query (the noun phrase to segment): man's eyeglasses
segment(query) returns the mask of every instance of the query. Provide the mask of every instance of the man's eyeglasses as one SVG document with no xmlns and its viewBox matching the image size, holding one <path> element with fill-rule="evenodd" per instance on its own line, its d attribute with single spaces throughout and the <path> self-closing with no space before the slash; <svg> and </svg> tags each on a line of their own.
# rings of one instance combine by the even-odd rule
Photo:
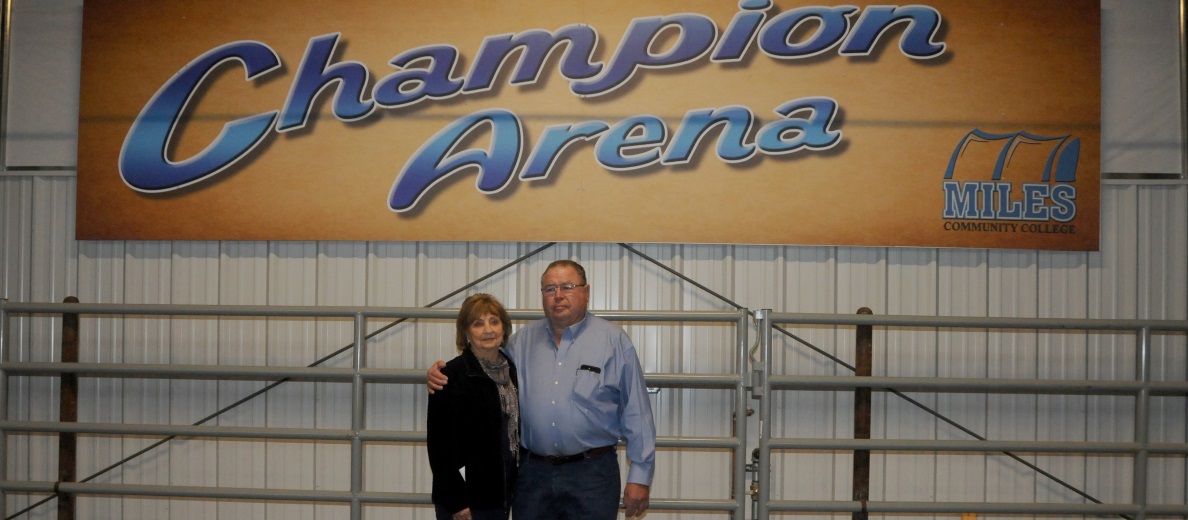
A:
<svg viewBox="0 0 1188 520">
<path fill-rule="evenodd" d="M 555 294 L 559 291 L 562 293 L 567 294 L 572 293 L 576 288 L 585 286 L 587 284 L 578 284 L 566 283 L 559 285 L 549 285 L 541 288 L 542 293 L 546 295 L 551 295 Z"/>
</svg>

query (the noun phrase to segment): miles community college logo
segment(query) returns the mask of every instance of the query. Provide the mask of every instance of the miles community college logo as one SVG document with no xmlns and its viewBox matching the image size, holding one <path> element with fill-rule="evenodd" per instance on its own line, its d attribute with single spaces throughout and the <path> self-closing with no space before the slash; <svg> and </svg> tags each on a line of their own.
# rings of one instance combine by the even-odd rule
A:
<svg viewBox="0 0 1188 520">
<path fill-rule="evenodd" d="M 956 146 L 947 167 L 942 185 L 944 194 L 943 225 L 947 232 L 1037 233 L 1075 234 L 1075 225 L 1071 224 L 1077 213 L 1076 173 L 1079 157 L 1080 139 L 1070 136 L 1043 136 L 1021 131 L 1005 134 L 994 134 L 975 129 L 965 135 Z"/>
</svg>

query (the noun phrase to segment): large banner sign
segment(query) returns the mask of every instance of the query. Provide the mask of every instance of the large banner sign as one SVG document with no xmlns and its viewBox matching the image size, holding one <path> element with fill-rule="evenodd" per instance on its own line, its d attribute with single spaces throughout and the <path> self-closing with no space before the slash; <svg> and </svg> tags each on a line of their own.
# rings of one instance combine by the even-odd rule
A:
<svg viewBox="0 0 1188 520">
<path fill-rule="evenodd" d="M 919 4 L 656 0 L 256 1 L 86 0 L 84 20 L 77 211 L 79 239 L 557 241 L 846 245 L 1096 250 L 1099 242 L 1100 9 L 1098 0 L 938 0 Z"/>
</svg>

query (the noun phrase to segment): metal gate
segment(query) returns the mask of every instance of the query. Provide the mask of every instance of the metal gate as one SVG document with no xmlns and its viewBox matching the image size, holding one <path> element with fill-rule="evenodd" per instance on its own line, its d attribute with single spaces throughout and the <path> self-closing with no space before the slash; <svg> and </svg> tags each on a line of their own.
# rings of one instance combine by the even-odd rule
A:
<svg viewBox="0 0 1188 520">
<path fill-rule="evenodd" d="M 734 327 L 733 344 L 720 346 L 732 352 L 733 370 L 712 374 L 648 373 L 649 388 L 718 389 L 732 393 L 732 435 L 721 437 L 660 437 L 656 447 L 673 450 L 700 449 L 728 451 L 731 455 L 729 499 L 675 499 L 653 496 L 651 510 L 717 512 L 735 519 L 764 518 L 780 513 L 848 513 L 859 519 L 871 513 L 936 515 L 951 514 L 1118 515 L 1129 518 L 1188 514 L 1188 504 L 1148 504 L 1148 459 L 1153 456 L 1182 457 L 1188 453 L 1188 443 L 1152 443 L 1148 431 L 1152 396 L 1188 396 L 1188 382 L 1151 380 L 1151 335 L 1188 332 L 1188 321 L 970 318 L 776 313 L 743 309 L 736 312 L 597 312 L 608 320 L 652 326 L 706 324 Z M 360 519 L 367 504 L 390 504 L 423 507 L 430 503 L 429 494 L 375 491 L 364 479 L 363 464 L 368 443 L 424 443 L 424 432 L 366 429 L 365 386 L 381 384 L 423 385 L 425 367 L 381 368 L 367 366 L 368 338 L 385 329 L 375 324 L 421 320 L 449 323 L 456 315 L 456 309 L 345 307 L 210 306 L 19 303 L 0 301 L 0 509 L 14 519 L 56 500 L 63 509 L 78 495 L 177 497 L 212 500 L 326 502 L 349 504 L 351 519 Z M 1036 503 L 873 501 L 856 477 L 854 500 L 773 500 L 771 477 L 773 458 L 801 449 L 861 454 L 896 452 L 962 452 L 1120 454 L 1133 459 L 1133 500 L 1125 503 L 1104 503 L 1081 491 L 1082 503 Z M 772 373 L 773 348 L 784 337 L 805 345 L 787 326 L 808 326 L 858 330 L 858 337 L 870 338 L 870 330 L 1024 330 L 1134 335 L 1137 373 L 1128 381 L 906 377 L 856 376 L 805 376 Z M 910 400 L 903 392 L 946 392 L 1053 394 L 1133 396 L 1135 424 L 1131 442 L 1004 441 L 984 438 L 970 430 L 970 440 L 831 438 L 776 438 L 772 432 L 773 419 L 786 410 L 773 410 L 773 393 L 803 391 L 880 392 Z M 293 489 L 90 483 L 98 474 L 77 478 L 67 466 L 73 461 L 69 444 L 77 435 L 156 436 L 161 440 L 124 458 L 111 469 L 175 439 L 188 437 L 333 441 L 350 443 L 350 490 Z M 331 355 L 350 353 L 351 368 L 322 367 L 321 360 L 306 367 L 84 363 L 68 357 L 69 341 L 78 344 L 77 317 L 89 318 L 113 316 L 322 319 L 351 320 L 353 332 L 349 345 Z M 77 377 L 264 381 L 269 385 L 194 424 L 176 425 L 13 420 L 8 411 L 10 377 L 59 378 L 66 389 Z M 350 384 L 350 429 L 215 426 L 204 423 L 233 407 L 289 381 L 332 381 Z M 64 447 L 58 481 L 11 480 L 7 474 L 10 436 L 55 433 Z M 12 361 L 17 324 L 46 319 L 62 322 L 62 362 Z M 44 497 L 20 511 L 9 511 L 7 497 L 16 494 Z M 510 311 L 513 320 L 541 319 L 540 311 Z M 748 436 L 748 423 L 758 421 L 757 435 Z M 835 360 L 851 370 L 860 368 Z M 31 347 L 53 349 L 54 344 Z M 1028 466 L 1043 475 L 1043 468 Z"/>
</svg>

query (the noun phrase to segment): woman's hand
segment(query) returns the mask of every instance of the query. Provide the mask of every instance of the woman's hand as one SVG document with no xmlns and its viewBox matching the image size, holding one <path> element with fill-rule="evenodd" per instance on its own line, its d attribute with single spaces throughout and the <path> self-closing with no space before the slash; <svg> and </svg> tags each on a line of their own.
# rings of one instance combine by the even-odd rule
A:
<svg viewBox="0 0 1188 520">
<path fill-rule="evenodd" d="M 469 508 L 466 508 L 452 515 L 453 520 L 472 520 L 472 516 Z"/>
</svg>

